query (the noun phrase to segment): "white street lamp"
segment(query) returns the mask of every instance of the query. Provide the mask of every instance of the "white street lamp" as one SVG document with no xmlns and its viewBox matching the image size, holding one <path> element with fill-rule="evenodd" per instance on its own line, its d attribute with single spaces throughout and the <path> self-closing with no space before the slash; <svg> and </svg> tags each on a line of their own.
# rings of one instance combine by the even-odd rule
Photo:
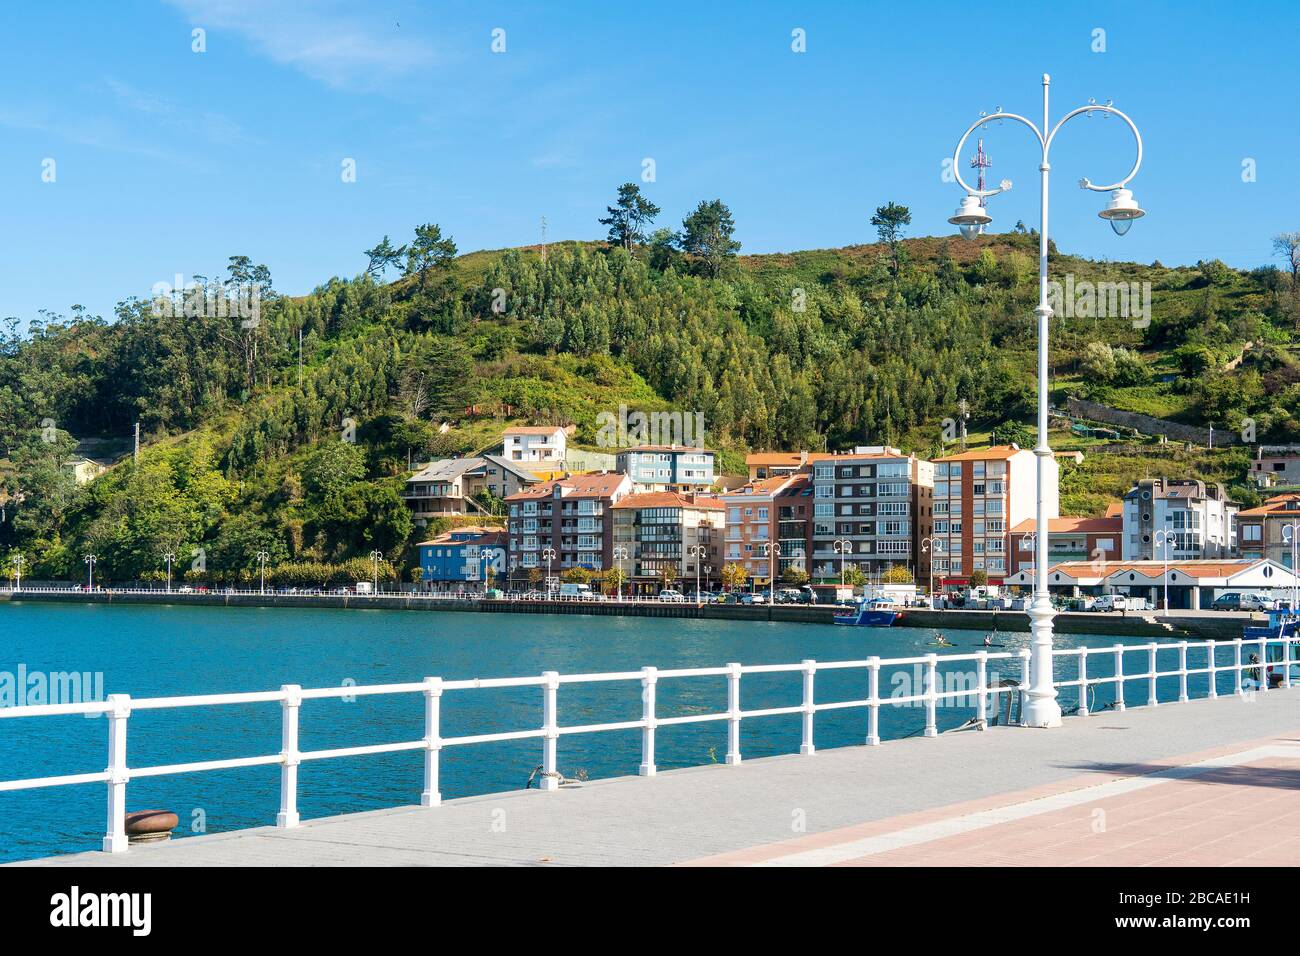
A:
<svg viewBox="0 0 1300 956">
<path fill-rule="evenodd" d="M 778 543 L 768 542 L 764 545 L 764 555 L 770 558 L 769 577 L 769 607 L 775 604 L 774 594 L 775 588 L 775 572 L 777 560 L 782 552 Z"/>
<path fill-rule="evenodd" d="M 167 593 L 171 593 L 172 568 L 172 564 L 175 558 L 174 552 L 168 551 L 163 556 L 167 566 L 166 580 L 167 582 L 166 587 Z"/>
<path fill-rule="evenodd" d="M 260 593 L 265 594 L 265 574 L 266 566 L 270 556 L 265 550 L 256 552 L 255 556 L 259 562 L 260 570 Z"/>
<path fill-rule="evenodd" d="M 550 600 L 552 597 L 553 586 L 552 581 L 552 560 L 557 556 L 555 551 L 552 547 L 548 547 L 542 550 L 542 557 L 547 563 L 546 599 Z"/>
<path fill-rule="evenodd" d="M 694 560 L 696 575 L 696 589 L 695 591 L 696 603 L 700 603 L 700 571 L 701 569 L 700 558 L 704 556 L 706 552 L 706 547 L 699 545 L 693 545 L 687 548 L 688 555 Z"/>
<path fill-rule="evenodd" d="M 1075 117 L 1096 112 L 1116 115 L 1128 125 L 1136 140 L 1136 159 L 1128 175 L 1116 183 L 1098 186 L 1083 178 L 1079 185 L 1086 190 L 1112 193 L 1109 202 L 1099 215 L 1111 223 L 1116 232 L 1123 235 L 1134 220 L 1145 214 L 1126 187 L 1136 175 L 1142 159 L 1142 141 L 1137 127 L 1127 115 L 1109 105 L 1090 104 L 1068 112 L 1054 127 L 1049 127 L 1049 75 L 1043 73 L 1043 120 L 1041 129 L 1024 116 L 1000 111 L 980 118 L 961 136 L 954 151 L 952 168 L 955 179 L 966 195 L 961 208 L 950 220 L 970 239 L 992 219 L 977 202 L 1010 189 L 1012 184 L 1005 180 L 994 190 L 973 189 L 962 179 L 959 160 L 966 140 L 977 129 L 987 123 L 1010 119 L 1031 129 L 1041 148 L 1041 222 L 1039 238 L 1039 303 L 1035 310 L 1038 320 L 1038 406 L 1037 455 L 1036 550 L 1034 600 L 1028 611 L 1032 631 L 1030 676 L 1023 722 L 1030 727 L 1052 727 L 1061 725 L 1061 711 L 1052 679 L 1053 609 L 1048 589 L 1047 572 L 1048 526 L 1046 492 L 1046 471 L 1052 456 L 1048 438 L 1049 353 L 1049 321 L 1053 313 L 1048 303 L 1048 271 L 1050 150 L 1055 137 L 1065 123 Z"/>
<path fill-rule="evenodd" d="M 833 545 L 833 551 L 840 555 L 841 575 L 841 587 L 845 587 L 845 561 L 846 555 L 853 552 L 854 548 L 852 540 L 844 538 L 834 540 Z"/>
<path fill-rule="evenodd" d="M 94 587 L 93 582 L 94 566 L 97 561 L 97 556 L 93 554 L 85 554 L 82 559 L 88 568 L 88 591 L 93 591 Z"/>
<path fill-rule="evenodd" d="M 15 593 L 21 591 L 21 586 L 22 570 L 25 560 L 23 554 L 15 554 L 12 559 L 12 563 L 14 570 L 15 583 L 14 588 Z"/>
<path fill-rule="evenodd" d="M 1164 568 L 1163 573 L 1163 608 L 1167 614 L 1169 610 L 1169 596 L 1168 592 L 1169 570 L 1169 547 L 1171 539 L 1176 541 L 1176 534 L 1171 529 L 1158 529 L 1153 536 L 1153 543 L 1154 547 L 1163 551 Z"/>
<path fill-rule="evenodd" d="M 1282 526 L 1282 539 L 1284 543 L 1291 543 L 1291 571 L 1293 580 L 1290 610 L 1291 615 L 1300 617 L 1300 583 L 1297 579 L 1297 575 L 1300 575 L 1300 564 L 1298 560 L 1300 556 L 1300 522 L 1293 522 Z"/>
<path fill-rule="evenodd" d="M 372 550 L 370 557 L 372 561 L 373 577 L 373 589 L 377 595 L 379 591 L 379 584 L 378 580 L 379 574 L 379 566 L 384 556 L 382 551 L 378 550 Z"/>
<path fill-rule="evenodd" d="M 613 549 L 612 556 L 619 571 L 617 591 L 617 600 L 622 603 L 623 597 L 624 574 L 622 562 L 630 558 L 630 553 L 628 548 L 624 546 L 617 546 Z"/>
<path fill-rule="evenodd" d="M 933 589 L 934 563 L 938 555 L 944 553 L 945 541 L 936 535 L 932 535 L 921 540 L 921 553 L 931 553 L 931 558 L 929 562 L 929 581 L 928 592 L 930 600 L 930 606 L 934 608 L 934 593 Z"/>
</svg>

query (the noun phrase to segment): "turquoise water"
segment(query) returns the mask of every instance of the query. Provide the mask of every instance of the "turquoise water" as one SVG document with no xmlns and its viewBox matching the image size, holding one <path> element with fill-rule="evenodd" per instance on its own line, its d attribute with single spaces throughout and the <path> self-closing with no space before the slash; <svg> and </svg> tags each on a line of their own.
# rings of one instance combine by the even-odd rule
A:
<svg viewBox="0 0 1300 956">
<path fill-rule="evenodd" d="M 947 631 L 958 650 L 935 649 L 930 631 L 680 619 L 341 610 L 25 604 L 0 604 L 0 672 L 103 672 L 103 691 L 140 697 L 273 690 L 288 682 L 310 687 L 418 681 L 429 675 L 448 679 L 664 668 L 840 660 L 972 652 L 982 633 Z M 280 706 L 269 704 L 133 712 L 129 720 L 128 764 L 133 767 L 274 753 L 280 750 Z M 128 786 L 128 809 L 168 808 L 180 815 L 179 836 L 272 824 L 278 807 L 279 768 L 267 766 L 135 780 Z M 104 826 L 105 786 L 100 783 L 0 794 L 0 861 L 99 848 Z M 308 762 L 300 768 L 299 807 L 304 818 L 419 803 L 423 755 L 413 752 Z M 102 717 L 66 716 L 0 720 L 0 780 L 102 771 L 106 763 L 106 722 Z M 301 749 L 312 750 L 414 740 L 423 737 L 423 698 L 419 693 L 304 702 L 301 715 Z M 541 759 L 540 739 L 443 749 L 441 762 L 443 799 L 521 788 Z M 449 691 L 442 699 L 442 734 L 451 736 L 529 729 L 542 725 L 540 688 Z M 567 776 L 609 777 L 635 773 L 640 755 L 640 732 L 632 730 L 560 738 L 558 767 Z M 558 705 L 560 726 L 640 719 L 640 682 L 561 686 Z M 656 761 L 663 770 L 721 760 L 726 750 L 726 722 L 660 728 Z M 660 717 L 725 711 L 725 678 L 664 679 L 657 688 Z M 743 721 L 742 752 L 748 758 L 798 751 L 800 715 L 784 715 Z M 741 683 L 744 709 L 799 705 L 801 674 L 747 674 Z M 854 708 L 817 714 L 815 741 L 822 748 L 863 743 L 867 710 Z M 818 672 L 817 703 L 866 698 L 866 670 Z M 886 739 L 918 734 L 925 724 L 923 707 L 881 708 L 880 733 Z M 881 696 L 917 693 L 915 668 L 884 668 Z M 937 710 L 940 731 L 961 725 L 974 714 L 973 700 Z M 1110 647 L 1117 638 L 1061 635 L 1057 646 Z M 973 662 L 956 662 L 939 670 L 944 687 L 957 675 L 973 672 Z M 1111 675 L 1112 655 L 1089 658 L 1089 676 Z M 990 662 L 991 676 L 1019 677 L 1019 662 Z M 1128 685 L 1129 705 L 1146 702 L 1146 681 Z M 1161 700 L 1177 698 L 1177 678 L 1160 680 Z M 1028 634 L 1006 634 L 1007 651 L 1027 646 Z M 1145 670 L 1146 656 L 1128 654 L 1125 672 Z M 1057 679 L 1075 677 L 1073 659 L 1058 662 Z M 1113 689 L 1098 686 L 1094 709 L 1113 699 Z M 1078 703 L 1074 689 L 1062 689 L 1061 702 L 1067 711 Z M 1160 670 L 1177 667 L 1176 652 L 1161 654 Z M 1192 679 L 1192 695 L 1204 694 L 1204 677 Z M 1220 676 L 1219 693 L 1231 693 L 1231 677 Z M 1219 664 L 1231 663 L 1231 648 L 1221 648 Z"/>
</svg>

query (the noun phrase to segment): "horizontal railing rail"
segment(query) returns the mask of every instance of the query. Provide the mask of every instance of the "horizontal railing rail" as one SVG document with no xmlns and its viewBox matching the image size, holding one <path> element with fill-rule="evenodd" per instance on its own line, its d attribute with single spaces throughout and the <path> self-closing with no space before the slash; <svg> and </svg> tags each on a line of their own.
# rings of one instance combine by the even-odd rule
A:
<svg viewBox="0 0 1300 956">
<path fill-rule="evenodd" d="M 549 671 L 537 676 L 448 680 L 431 676 L 420 682 L 314 688 L 286 685 L 275 691 L 140 698 L 115 693 L 103 701 L 0 707 L 0 719 L 100 713 L 108 717 L 108 767 L 98 772 L 0 781 L 0 792 L 105 782 L 109 794 L 104 851 L 123 852 L 128 844 L 125 826 L 126 788 L 132 779 L 268 765 L 280 766 L 280 806 L 275 825 L 284 828 L 298 826 L 298 767 L 304 762 L 420 750 L 425 754 L 421 806 L 432 807 L 440 804 L 439 753 L 443 748 L 539 738 L 543 741 L 540 790 L 556 790 L 563 779 L 557 768 L 558 741 L 562 736 L 639 729 L 641 734 L 640 776 L 656 775 L 655 733 L 658 728 L 708 722 L 727 722 L 726 765 L 741 764 L 741 723 L 746 719 L 797 714 L 802 716 L 800 754 L 813 755 L 815 714 L 846 709 L 867 709 L 865 745 L 880 744 L 879 718 L 881 707 L 916 705 L 924 707 L 924 737 L 938 736 L 936 709 L 941 702 L 974 699 L 975 718 L 968 723 L 982 728 L 989 723 L 989 707 L 1001 695 L 1019 695 L 1029 682 L 1030 650 L 917 656 L 838 661 L 658 669 L 654 667 L 618 672 L 563 674 Z M 1110 682 L 1116 686 L 1115 709 L 1124 710 L 1124 683 L 1145 678 L 1151 684 L 1147 705 L 1157 705 L 1156 682 L 1161 677 L 1180 677 L 1179 701 L 1186 701 L 1188 675 L 1209 674 L 1208 697 L 1217 697 L 1216 676 L 1222 673 L 1236 673 L 1235 694 L 1246 694 L 1245 676 L 1267 691 L 1267 673 L 1281 667 L 1281 687 L 1292 687 L 1291 669 L 1300 663 L 1292 653 L 1297 636 L 1246 641 L 1131 645 L 1117 644 L 1107 649 L 1074 648 L 1054 650 L 1054 658 L 1077 658 L 1080 676 L 1053 685 L 1080 689 L 1080 716 L 1088 715 L 1088 688 Z M 279 753 L 138 767 L 128 765 L 127 726 L 132 711 L 256 704 L 281 704 L 281 747 Z M 304 752 L 299 745 L 299 715 L 304 700 L 421 693 L 424 698 L 424 734 L 420 739 Z M 522 730 L 443 737 L 440 701 L 446 692 L 528 687 L 542 689 L 542 725 Z M 641 682 L 642 713 L 639 719 L 561 726 L 558 720 L 558 694 L 561 686 L 610 682 Z M 711 713 L 659 716 L 656 705 L 656 686 L 663 680 L 725 677 L 726 709 Z M 790 706 L 744 709 L 741 702 L 741 678 L 761 674 L 800 674 L 802 681 L 802 702 Z M 816 673 L 857 669 L 867 671 L 866 696 L 848 700 L 816 702 Z M 880 674 L 883 667 L 923 667 L 921 686 L 915 693 L 880 696 Z M 975 664 L 973 686 L 940 690 L 938 667 L 956 663 Z M 989 682 L 988 664 L 996 661 L 1019 662 L 1020 681 Z M 1101 653 L 1114 659 L 1114 675 L 1090 678 L 1086 662 Z M 1147 655 L 1148 669 L 1138 674 L 1124 671 L 1124 656 L 1141 653 Z M 1159 670 L 1158 655 L 1177 653 L 1177 669 Z M 1205 649 L 1206 667 L 1188 668 L 1188 654 Z M 1233 664 L 1217 664 L 1215 648 L 1232 647 Z M 1243 647 L 1258 648 L 1258 661 L 1243 661 Z M 1269 646 L 1281 646 L 1280 660 L 1267 661 Z"/>
</svg>

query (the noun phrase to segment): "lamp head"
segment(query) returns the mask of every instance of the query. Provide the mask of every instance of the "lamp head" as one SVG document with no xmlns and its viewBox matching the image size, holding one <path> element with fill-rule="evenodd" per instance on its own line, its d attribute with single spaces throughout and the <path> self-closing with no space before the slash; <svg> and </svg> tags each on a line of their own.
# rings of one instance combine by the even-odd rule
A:
<svg viewBox="0 0 1300 956">
<path fill-rule="evenodd" d="M 1136 203 L 1130 190 L 1121 188 L 1114 190 L 1104 209 L 1098 215 L 1109 222 L 1117 235 L 1124 236 L 1129 230 L 1133 222 L 1145 215 L 1145 211 Z"/>
<path fill-rule="evenodd" d="M 982 231 L 984 226 L 992 221 L 985 208 L 980 205 L 979 197 L 969 193 L 963 200 L 953 216 L 948 219 L 949 223 L 958 226 L 960 233 L 964 238 L 974 240 Z"/>
</svg>

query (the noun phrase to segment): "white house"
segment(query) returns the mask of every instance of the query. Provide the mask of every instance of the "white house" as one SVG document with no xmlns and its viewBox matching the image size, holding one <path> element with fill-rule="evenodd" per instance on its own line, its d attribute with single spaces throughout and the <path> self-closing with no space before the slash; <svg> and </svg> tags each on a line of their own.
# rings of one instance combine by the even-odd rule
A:
<svg viewBox="0 0 1300 956">
<path fill-rule="evenodd" d="M 565 460 L 567 452 L 567 436 L 565 428 L 558 426 L 514 426 L 506 429 L 503 433 L 504 445 L 503 456 L 507 461 L 526 464 L 551 463 L 558 467 Z"/>
</svg>

